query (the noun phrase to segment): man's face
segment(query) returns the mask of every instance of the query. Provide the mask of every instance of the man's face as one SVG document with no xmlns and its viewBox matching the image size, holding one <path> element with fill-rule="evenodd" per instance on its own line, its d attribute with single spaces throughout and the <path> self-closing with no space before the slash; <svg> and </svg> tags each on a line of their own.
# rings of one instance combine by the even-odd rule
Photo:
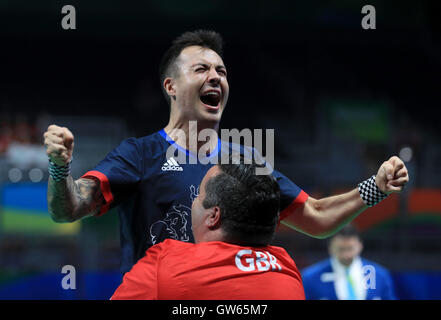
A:
<svg viewBox="0 0 441 320">
<path fill-rule="evenodd" d="M 214 166 L 208 170 L 201 183 L 199 189 L 199 194 L 193 202 L 192 207 L 191 213 L 192 225 L 192 229 L 194 237 L 196 243 L 200 242 L 204 233 L 209 230 L 205 224 L 205 220 L 211 208 L 207 209 L 203 207 L 203 202 L 206 196 L 206 185 L 207 181 L 215 176 L 221 172 L 220 168 L 218 166 Z"/>
<path fill-rule="evenodd" d="M 354 258 L 360 255 L 363 248 L 362 244 L 358 237 L 354 236 L 346 237 L 340 236 L 336 236 L 332 238 L 329 247 L 329 251 L 330 255 L 336 258 L 339 262 L 345 266 L 350 266 Z"/>
<path fill-rule="evenodd" d="M 175 103 L 181 115 L 190 120 L 199 120 L 204 121 L 219 122 L 223 111 L 227 102 L 229 93 L 229 87 L 227 79 L 227 72 L 224 64 L 221 58 L 217 53 L 210 49 L 197 46 L 191 46 L 182 50 L 176 62 L 178 71 L 173 80 L 175 101 L 171 103 Z"/>
</svg>

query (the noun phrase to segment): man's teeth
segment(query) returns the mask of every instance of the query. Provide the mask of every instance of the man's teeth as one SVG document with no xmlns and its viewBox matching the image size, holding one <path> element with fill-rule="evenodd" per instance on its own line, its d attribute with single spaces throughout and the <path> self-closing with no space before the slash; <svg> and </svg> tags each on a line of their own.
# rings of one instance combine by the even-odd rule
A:
<svg viewBox="0 0 441 320">
<path fill-rule="evenodd" d="M 219 96 L 219 93 L 217 92 L 208 92 L 204 95 L 208 95 Z"/>
</svg>

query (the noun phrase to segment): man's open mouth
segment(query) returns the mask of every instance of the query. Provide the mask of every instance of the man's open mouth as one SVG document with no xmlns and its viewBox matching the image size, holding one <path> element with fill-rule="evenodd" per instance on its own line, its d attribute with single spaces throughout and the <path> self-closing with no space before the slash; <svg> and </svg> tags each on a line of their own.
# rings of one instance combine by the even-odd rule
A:
<svg viewBox="0 0 441 320">
<path fill-rule="evenodd" d="M 215 91 L 210 91 L 205 93 L 200 96 L 200 100 L 205 104 L 212 107 L 217 107 L 219 104 L 221 100 L 221 96 L 219 92 Z"/>
</svg>

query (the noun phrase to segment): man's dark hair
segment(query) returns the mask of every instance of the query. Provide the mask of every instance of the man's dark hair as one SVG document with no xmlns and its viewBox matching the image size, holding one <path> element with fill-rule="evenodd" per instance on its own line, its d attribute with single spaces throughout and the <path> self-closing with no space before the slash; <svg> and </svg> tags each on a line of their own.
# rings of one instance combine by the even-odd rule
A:
<svg viewBox="0 0 441 320">
<path fill-rule="evenodd" d="M 336 233 L 335 232 L 334 236 L 351 237 L 356 237 L 360 238 L 360 235 L 356 227 L 352 224 L 348 224 L 345 226 Z"/>
<path fill-rule="evenodd" d="M 329 246 L 332 240 L 333 239 L 338 236 L 346 238 L 350 238 L 355 237 L 362 241 L 361 236 L 357 228 L 352 224 L 347 224 L 341 229 L 331 237 L 328 239 L 326 240 Z"/>
<path fill-rule="evenodd" d="M 166 77 L 176 76 L 178 70 L 176 62 L 178 57 L 184 48 L 191 46 L 199 46 L 213 50 L 222 58 L 223 39 L 218 32 L 207 30 L 198 30 L 191 32 L 185 32 L 173 41 L 172 44 L 164 54 L 161 60 L 159 70 L 159 74 L 162 90 L 169 104 L 170 104 L 170 98 L 163 87 L 163 83 Z"/>
<path fill-rule="evenodd" d="M 221 212 L 220 223 L 226 237 L 226 241 L 243 245 L 258 246 L 268 245 L 272 239 L 279 219 L 280 189 L 277 180 L 271 175 L 255 175 L 256 168 L 261 166 L 254 164 L 220 164 L 221 173 L 210 179 L 206 185 L 206 196 L 203 202 L 205 208 L 219 207 Z"/>
</svg>

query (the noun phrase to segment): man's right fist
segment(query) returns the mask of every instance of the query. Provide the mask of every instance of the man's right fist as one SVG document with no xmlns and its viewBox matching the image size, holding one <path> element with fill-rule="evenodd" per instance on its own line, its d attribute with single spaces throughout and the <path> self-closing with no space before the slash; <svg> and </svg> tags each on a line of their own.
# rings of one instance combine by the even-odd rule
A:
<svg viewBox="0 0 441 320">
<path fill-rule="evenodd" d="M 65 127 L 60 127 L 56 125 L 50 125 L 47 130 L 44 134 L 44 144 L 46 148 L 46 152 L 51 161 L 60 166 L 68 164 L 72 157 L 73 150 L 74 146 L 74 137 L 70 130 Z"/>
</svg>

